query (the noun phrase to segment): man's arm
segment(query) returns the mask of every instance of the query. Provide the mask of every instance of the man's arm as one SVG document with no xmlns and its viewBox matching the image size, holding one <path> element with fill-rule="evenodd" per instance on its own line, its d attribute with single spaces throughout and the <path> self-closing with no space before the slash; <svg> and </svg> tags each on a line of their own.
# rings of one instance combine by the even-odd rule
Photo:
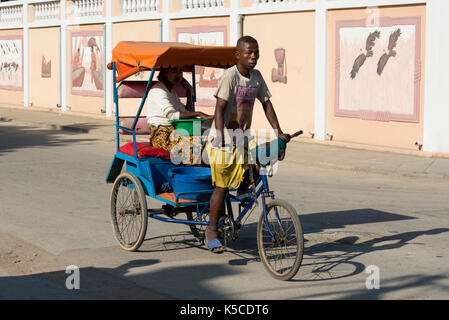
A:
<svg viewBox="0 0 449 320">
<path fill-rule="evenodd" d="M 224 146 L 225 141 L 224 140 L 224 112 L 227 105 L 227 101 L 223 99 L 217 97 L 217 100 L 215 110 L 214 118 L 215 124 L 215 128 L 217 132 L 221 138 L 221 146 Z"/>
<path fill-rule="evenodd" d="M 268 100 L 263 103 L 262 104 L 266 117 L 271 126 L 274 130 L 277 130 L 278 136 L 280 138 L 282 138 L 288 142 L 290 140 L 290 136 L 288 134 L 284 134 L 281 129 L 278 120 L 273 106 L 271 102 L 271 100 Z"/>
</svg>

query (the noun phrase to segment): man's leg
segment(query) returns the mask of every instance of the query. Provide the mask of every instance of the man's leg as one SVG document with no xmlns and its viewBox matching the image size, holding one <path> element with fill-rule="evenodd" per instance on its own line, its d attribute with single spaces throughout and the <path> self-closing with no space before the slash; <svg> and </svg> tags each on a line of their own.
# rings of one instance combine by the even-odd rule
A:
<svg viewBox="0 0 449 320">
<path fill-rule="evenodd" d="M 259 177 L 260 177 L 259 172 L 260 169 L 258 165 L 254 164 L 255 165 L 249 165 L 249 169 L 245 171 L 244 178 L 239 187 L 237 190 L 237 196 L 242 195 L 248 192 L 251 186 L 256 183 Z M 251 175 L 252 173 L 252 177 L 250 177 Z"/>
<path fill-rule="evenodd" d="M 217 238 L 218 238 L 218 223 L 219 219 L 224 212 L 224 202 L 226 194 L 228 190 L 225 188 L 215 187 L 212 195 L 210 199 L 210 207 L 209 218 L 210 224 L 205 233 L 206 241 L 209 242 Z"/>
</svg>

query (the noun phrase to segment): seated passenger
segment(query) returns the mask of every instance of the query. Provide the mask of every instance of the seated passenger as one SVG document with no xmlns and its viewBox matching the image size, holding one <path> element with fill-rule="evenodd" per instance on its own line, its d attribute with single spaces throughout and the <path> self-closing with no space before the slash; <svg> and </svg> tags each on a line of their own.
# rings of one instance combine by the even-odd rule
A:
<svg viewBox="0 0 449 320">
<path fill-rule="evenodd" d="M 149 91 L 146 104 L 147 112 L 147 119 L 150 129 L 150 142 L 153 147 L 160 148 L 171 152 L 174 146 L 179 143 L 188 143 L 188 147 L 191 148 L 192 137 L 187 137 L 172 135 L 174 127 L 170 120 L 199 118 L 208 119 L 213 118 L 213 115 L 208 115 L 202 112 L 196 112 L 192 111 L 192 87 L 183 77 L 182 67 L 175 67 L 161 68 L 158 76 L 159 82 L 152 87 Z M 187 103 L 185 107 L 182 103 L 175 89 L 178 85 L 187 92 Z M 190 163 L 194 163 L 193 162 L 191 153 Z"/>
</svg>

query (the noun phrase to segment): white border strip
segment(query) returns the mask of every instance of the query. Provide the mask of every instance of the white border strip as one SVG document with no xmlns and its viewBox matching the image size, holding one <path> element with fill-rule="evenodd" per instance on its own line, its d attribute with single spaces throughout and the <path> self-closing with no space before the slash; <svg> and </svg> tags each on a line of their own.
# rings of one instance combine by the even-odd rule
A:
<svg viewBox="0 0 449 320">
<path fill-rule="evenodd" d="M 113 23 L 126 22 L 167 19 L 199 18 L 208 17 L 230 16 L 234 14 L 247 15 L 294 12 L 299 11 L 316 11 L 320 8 L 327 10 L 389 6 L 426 4 L 429 0 L 359 0 L 361 1 L 347 0 L 323 1 L 317 0 L 311 3 L 296 2 L 279 4 L 275 3 L 260 4 L 249 7 L 240 7 L 240 0 L 230 0 L 232 5 L 228 8 L 221 7 L 213 8 L 204 8 L 184 10 L 177 12 L 170 12 L 164 8 L 162 13 L 156 11 L 144 14 L 128 14 L 112 17 L 95 16 L 93 17 L 85 17 L 67 20 L 67 25 L 78 25 L 103 24 L 109 21 Z M 17 23 L 5 25 L 0 25 L 0 30 L 9 29 L 14 29 L 27 27 L 34 28 L 60 26 L 66 13 L 61 10 L 61 20 L 55 21 L 42 21 L 29 23 Z M 13 7 L 21 4 L 26 5 L 49 2 L 51 0 L 23 0 L 0 3 L 0 8 L 9 7 Z M 112 5 L 112 0 L 104 1 L 108 8 Z M 65 0 L 61 0 L 61 9 L 63 2 L 68 2 Z M 170 3 L 164 1 L 164 7 Z"/>
</svg>

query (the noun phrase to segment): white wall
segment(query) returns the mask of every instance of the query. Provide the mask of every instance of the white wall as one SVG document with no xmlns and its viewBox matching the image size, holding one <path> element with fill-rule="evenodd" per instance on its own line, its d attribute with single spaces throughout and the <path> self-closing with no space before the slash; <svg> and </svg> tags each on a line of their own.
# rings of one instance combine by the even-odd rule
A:
<svg viewBox="0 0 449 320">
<path fill-rule="evenodd" d="M 426 13 L 427 24 L 426 29 L 426 63 L 425 86 L 423 151 L 434 152 L 449 153 L 449 33 L 449 0 L 432 0 L 427 2 Z"/>
</svg>

